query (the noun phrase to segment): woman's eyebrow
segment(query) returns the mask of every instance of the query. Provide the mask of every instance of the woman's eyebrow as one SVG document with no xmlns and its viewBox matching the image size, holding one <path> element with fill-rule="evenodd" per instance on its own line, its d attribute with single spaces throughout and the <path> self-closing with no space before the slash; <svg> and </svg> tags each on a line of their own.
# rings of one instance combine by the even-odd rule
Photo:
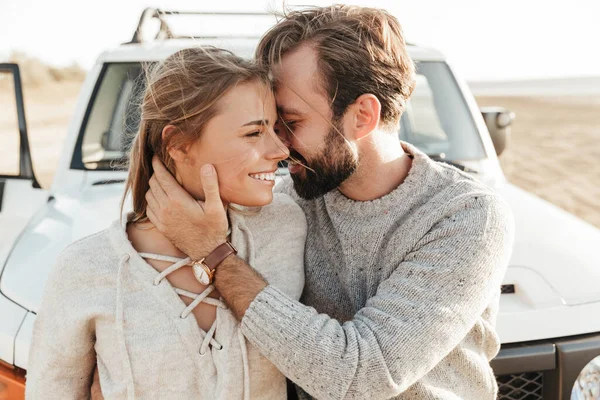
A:
<svg viewBox="0 0 600 400">
<path fill-rule="evenodd" d="M 251 121 L 242 125 L 243 127 L 247 126 L 264 125 L 269 125 L 269 120 L 253 120 L 255 121 Z"/>
</svg>

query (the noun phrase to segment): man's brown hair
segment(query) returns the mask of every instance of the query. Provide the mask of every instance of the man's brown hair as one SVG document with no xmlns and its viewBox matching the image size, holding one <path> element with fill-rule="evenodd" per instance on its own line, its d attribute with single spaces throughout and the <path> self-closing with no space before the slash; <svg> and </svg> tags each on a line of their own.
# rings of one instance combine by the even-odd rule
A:
<svg viewBox="0 0 600 400">
<path fill-rule="evenodd" d="M 256 58 L 259 63 L 273 65 L 279 63 L 284 55 L 306 42 L 314 47 L 318 55 L 318 66 L 322 83 L 331 103 L 333 116 L 336 120 L 342 117 L 348 107 L 362 94 L 370 93 L 376 96 L 381 104 L 381 126 L 389 130 L 395 128 L 415 85 L 415 67 L 407 51 L 402 29 L 397 19 L 386 11 L 380 9 L 343 5 L 310 8 L 286 13 L 281 21 L 268 31 L 261 40 L 256 51 Z"/>
</svg>

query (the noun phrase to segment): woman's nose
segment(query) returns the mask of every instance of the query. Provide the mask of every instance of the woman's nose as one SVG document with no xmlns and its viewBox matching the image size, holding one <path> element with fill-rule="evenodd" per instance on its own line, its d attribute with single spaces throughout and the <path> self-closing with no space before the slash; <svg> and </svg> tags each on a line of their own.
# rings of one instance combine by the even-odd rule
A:
<svg viewBox="0 0 600 400">
<path fill-rule="evenodd" d="M 285 146 L 289 148 L 291 145 L 291 137 L 290 133 L 288 129 L 281 129 L 279 133 L 275 135 L 279 138 L 279 139 Z"/>
<path fill-rule="evenodd" d="M 278 135 L 273 132 L 270 136 L 274 140 L 268 141 L 270 142 L 267 156 L 270 159 L 278 160 L 283 160 L 288 158 L 290 153 L 288 148 Z"/>
</svg>

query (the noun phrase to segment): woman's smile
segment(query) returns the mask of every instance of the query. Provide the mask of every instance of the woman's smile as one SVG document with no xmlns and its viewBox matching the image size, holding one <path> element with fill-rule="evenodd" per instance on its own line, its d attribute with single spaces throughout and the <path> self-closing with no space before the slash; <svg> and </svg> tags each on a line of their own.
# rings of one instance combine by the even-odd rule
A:
<svg viewBox="0 0 600 400">
<path fill-rule="evenodd" d="M 275 170 L 271 171 L 257 173 L 253 173 L 249 174 L 249 177 L 263 184 L 266 184 L 270 186 L 273 186 L 275 182 Z"/>
</svg>

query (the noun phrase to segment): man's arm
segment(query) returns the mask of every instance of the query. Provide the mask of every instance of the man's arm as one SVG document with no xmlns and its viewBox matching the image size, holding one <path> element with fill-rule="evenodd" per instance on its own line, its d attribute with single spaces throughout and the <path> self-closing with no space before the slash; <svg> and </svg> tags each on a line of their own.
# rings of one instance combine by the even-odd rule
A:
<svg viewBox="0 0 600 400">
<path fill-rule="evenodd" d="M 290 299 L 271 285 L 260 292 L 247 310 L 236 310 L 241 316 L 243 311 L 242 330 L 248 339 L 287 376 L 314 397 L 326 399 L 353 398 L 385 399 L 400 394 L 429 372 L 463 340 L 499 289 L 508 260 L 512 239 L 512 225 L 505 205 L 481 197 L 473 202 L 481 204 L 468 207 L 442 222 L 423 238 L 420 247 L 407 256 L 391 276 L 380 284 L 376 293 L 351 320 L 343 323 Z M 244 266 L 229 267 L 240 273 Z M 220 281 L 220 287 L 227 287 L 229 282 Z"/>
<path fill-rule="evenodd" d="M 238 320 L 241 320 L 252 302 L 262 290 L 266 288 L 268 284 L 259 273 L 250 266 L 243 260 L 237 257 L 230 256 L 223 261 L 216 270 L 214 284 L 218 291 Z"/>
<path fill-rule="evenodd" d="M 493 195 L 469 199 L 467 203 L 456 206 L 456 211 L 433 228 L 387 279 L 379 285 L 377 292 L 351 320 L 343 323 L 289 298 L 273 286 L 269 286 L 241 259 L 230 257 L 217 268 L 215 284 L 237 317 L 242 319 L 242 329 L 247 338 L 288 377 L 314 397 L 326 399 L 351 398 L 388 398 L 403 392 L 433 368 L 464 339 L 498 290 L 505 272 L 512 241 L 512 221 L 507 206 Z"/>
<path fill-rule="evenodd" d="M 465 338 L 500 287 L 510 251 L 512 238 L 512 227 L 508 212 L 503 204 L 480 197 L 474 203 L 439 224 L 423 238 L 419 247 L 409 254 L 390 277 L 379 285 L 377 292 L 351 320 L 343 323 L 288 298 L 270 285 L 258 295 L 244 314 L 242 329 L 247 338 L 287 376 L 314 397 L 328 399 L 353 398 L 385 399 L 400 394 L 424 376 L 444 358 Z"/>
</svg>

